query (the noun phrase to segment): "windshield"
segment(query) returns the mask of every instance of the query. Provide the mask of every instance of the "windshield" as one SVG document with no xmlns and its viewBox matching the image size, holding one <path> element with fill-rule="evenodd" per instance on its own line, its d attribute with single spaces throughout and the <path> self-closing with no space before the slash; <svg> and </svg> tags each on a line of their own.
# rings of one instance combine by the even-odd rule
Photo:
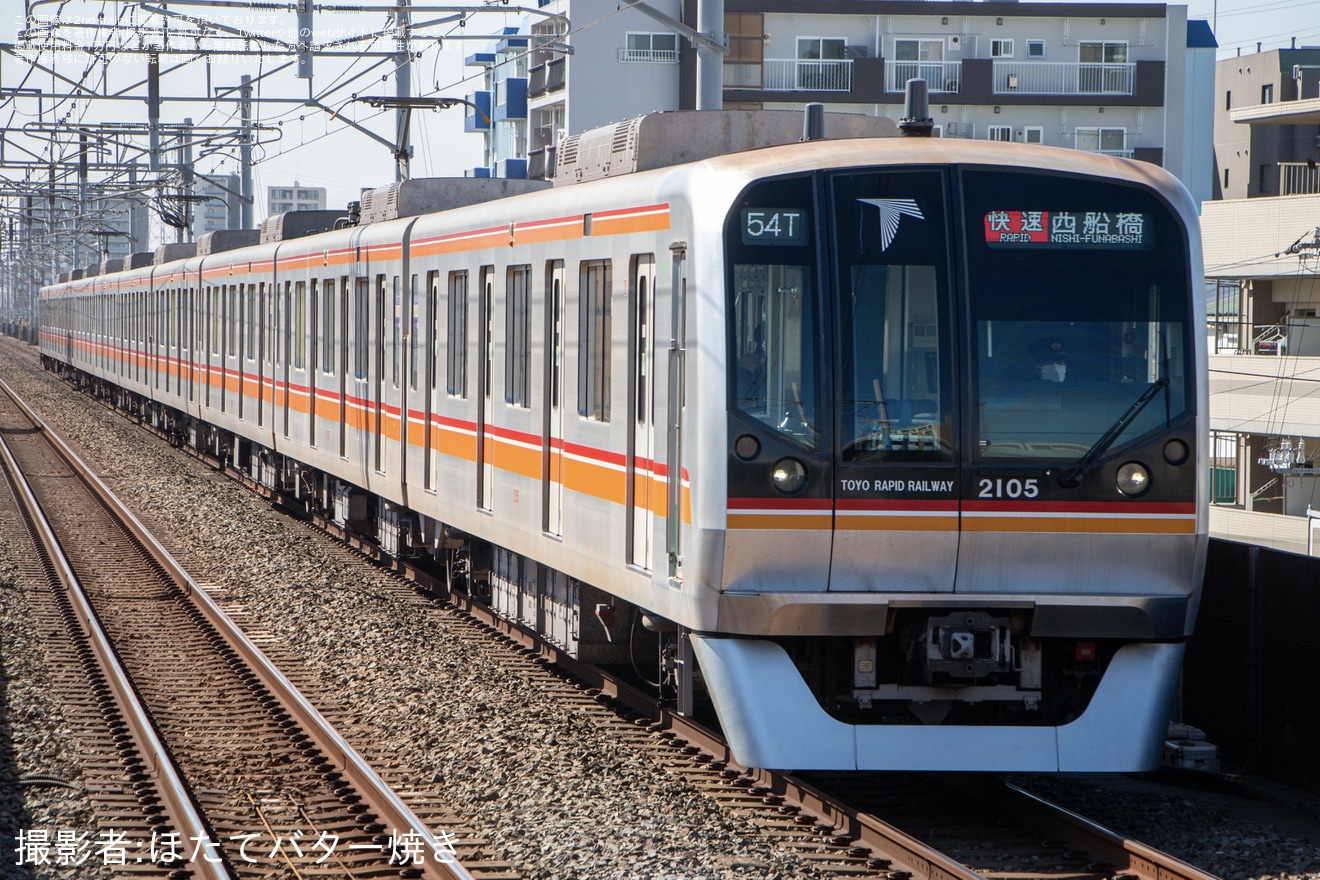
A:
<svg viewBox="0 0 1320 880">
<path fill-rule="evenodd" d="M 730 337 L 732 400 L 736 410 L 796 443 L 814 450 L 820 443 L 817 364 L 819 358 L 816 297 L 812 286 L 815 273 L 812 227 L 812 185 L 809 177 L 774 180 L 749 188 L 731 215 L 725 243 L 730 255 L 731 333 Z"/>
<path fill-rule="evenodd" d="M 1188 279 L 1184 277 L 1186 245 L 1168 208 L 1143 189 L 1063 176 L 1048 188 L 1009 171 L 971 171 L 964 173 L 973 353 L 972 360 L 976 456 L 979 460 L 1048 459 L 1073 462 L 1125 444 L 1184 415 L 1189 407 Z"/>
<path fill-rule="evenodd" d="M 840 444 L 843 461 L 948 461 L 952 458 L 951 343 L 944 175 L 935 171 L 897 170 L 837 175 L 832 181 L 831 192 L 836 230 L 835 249 L 841 368 Z"/>
</svg>

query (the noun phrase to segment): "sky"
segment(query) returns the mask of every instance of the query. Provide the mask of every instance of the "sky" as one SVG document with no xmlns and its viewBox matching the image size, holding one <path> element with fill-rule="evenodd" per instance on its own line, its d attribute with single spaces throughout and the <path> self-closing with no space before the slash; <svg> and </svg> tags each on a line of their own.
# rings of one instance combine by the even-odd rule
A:
<svg viewBox="0 0 1320 880">
<path fill-rule="evenodd" d="M 274 127 L 279 139 L 257 148 L 254 180 L 260 201 L 255 217 L 263 217 L 265 187 L 294 183 L 327 187 L 330 208 L 342 208 L 364 186 L 380 186 L 394 180 L 393 158 L 387 147 L 349 130 L 344 119 L 356 120 L 392 141 L 394 111 L 376 111 L 350 99 L 355 94 L 393 95 L 392 63 L 363 58 L 336 60 L 317 57 L 313 87 L 338 116 L 295 103 L 258 105 L 258 121 Z M 1255 52 L 1259 41 L 1264 50 L 1289 47 L 1294 36 L 1298 46 L 1320 46 L 1320 0 L 1187 0 L 1188 18 L 1211 21 L 1220 47 L 1219 58 Z M 497 4 L 462 28 L 448 22 L 424 30 L 431 38 L 414 41 L 413 94 L 464 97 L 480 86 L 480 68 L 464 68 L 463 58 L 485 48 L 485 41 L 471 38 L 518 25 L 521 15 Z M 235 105 L 206 100 L 222 85 L 237 85 L 239 74 L 263 72 L 287 59 L 274 57 L 255 63 L 248 58 L 216 58 L 211 65 L 193 64 L 188 70 L 167 74 L 162 83 L 165 94 L 188 94 L 200 99 L 190 104 L 165 104 L 162 120 L 179 122 L 187 115 L 198 125 L 226 125 L 238 122 Z M 480 134 L 463 134 L 463 109 L 459 107 L 441 111 L 413 112 L 413 177 L 458 176 L 482 162 Z M 377 31 L 390 25 L 383 13 L 346 15 L 318 14 L 316 41 Z M 271 14 L 262 21 L 242 21 L 232 9 L 184 5 L 170 7 L 206 14 L 211 19 L 287 38 L 297 30 L 292 13 Z M 67 101 L 59 112 L 70 121 L 146 120 L 142 103 L 125 102 L 103 107 Z M 94 72 L 117 90 L 142 80 L 147 69 L 143 56 L 122 54 Z M 113 0 L 68 0 L 61 13 L 65 20 L 116 20 L 125 7 Z M 307 95 L 307 83 L 286 69 L 263 79 L 260 96 L 299 98 Z M 0 56 L 0 85 L 52 88 L 50 75 L 24 81 L 24 68 L 13 56 Z M 14 42 L 23 21 L 23 0 L 0 0 L 0 42 Z M 12 103 L 0 106 L 0 126 L 13 131 L 36 117 L 16 111 Z M 198 162 L 199 172 L 237 172 L 237 160 L 213 158 Z M 56 68 L 63 74 L 79 79 L 87 63 L 69 58 Z M 350 45 L 386 52 L 394 46 L 389 36 Z M 632 9 L 641 26 L 651 29 L 654 23 Z M 0 166 L 0 178 L 15 179 L 14 171 Z M 49 3 L 38 10 L 47 16 L 59 7 Z M 617 14 L 612 4 L 605 3 L 604 15 Z M 591 21 L 574 21 L 574 27 L 590 26 Z M 11 147 L 6 156 L 22 156 Z"/>
</svg>

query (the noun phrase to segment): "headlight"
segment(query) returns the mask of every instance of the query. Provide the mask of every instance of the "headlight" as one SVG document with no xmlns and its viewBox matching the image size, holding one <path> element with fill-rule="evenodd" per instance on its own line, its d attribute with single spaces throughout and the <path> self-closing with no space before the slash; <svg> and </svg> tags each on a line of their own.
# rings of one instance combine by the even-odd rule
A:
<svg viewBox="0 0 1320 880">
<path fill-rule="evenodd" d="M 1139 496 L 1149 489 L 1150 481 L 1150 474 L 1144 466 L 1135 462 L 1130 462 L 1121 466 L 1118 471 L 1116 480 L 1118 489 L 1124 494 L 1130 496 Z"/>
<path fill-rule="evenodd" d="M 777 490 L 786 494 L 793 494 L 800 490 L 805 483 L 807 475 L 805 466 L 795 459 L 785 458 L 776 463 L 771 475 L 772 482 Z"/>
</svg>

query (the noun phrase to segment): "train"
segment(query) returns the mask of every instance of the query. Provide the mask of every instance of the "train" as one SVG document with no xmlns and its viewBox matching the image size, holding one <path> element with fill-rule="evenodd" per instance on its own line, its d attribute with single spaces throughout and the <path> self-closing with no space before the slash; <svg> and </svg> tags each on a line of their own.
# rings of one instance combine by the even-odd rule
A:
<svg viewBox="0 0 1320 880">
<path fill-rule="evenodd" d="M 63 276 L 40 293 L 40 351 L 46 366 L 399 556 L 413 556 L 575 657 L 632 667 L 684 713 L 713 711 L 736 759 L 748 766 L 797 769 L 1070 772 L 1146 771 L 1157 767 L 1197 609 L 1207 541 L 1207 396 L 1197 207 L 1174 177 L 1152 164 L 1084 151 L 997 142 L 898 136 L 892 127 L 863 136 L 767 139 L 755 111 L 726 111 L 729 125 L 695 124 L 683 114 L 648 114 L 562 146 L 554 182 L 412 181 L 372 191 L 358 212 L 300 236 L 293 215 L 195 253 L 174 246 Z M 720 148 L 701 156 L 690 132 L 719 130 Z"/>
</svg>

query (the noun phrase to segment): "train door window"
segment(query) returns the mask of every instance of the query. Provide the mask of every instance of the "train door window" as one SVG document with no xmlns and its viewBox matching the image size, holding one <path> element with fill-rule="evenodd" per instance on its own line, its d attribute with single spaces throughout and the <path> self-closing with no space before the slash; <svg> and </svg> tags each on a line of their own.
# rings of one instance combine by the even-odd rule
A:
<svg viewBox="0 0 1320 880">
<path fill-rule="evenodd" d="M 370 287 L 370 278 L 357 278 L 354 302 L 354 325 L 353 329 L 354 375 L 357 380 L 365 379 L 367 375 L 368 365 L 370 330 L 369 313 Z"/>
<path fill-rule="evenodd" d="M 393 387 L 397 389 L 400 384 L 400 361 L 402 349 L 401 344 L 402 302 L 400 286 L 400 277 L 395 275 L 392 281 L 392 301 L 390 331 L 391 361 L 391 382 Z"/>
<path fill-rule="evenodd" d="M 812 181 L 806 177 L 766 182 L 748 190 L 728 218 L 725 243 L 730 255 L 731 275 L 727 282 L 730 300 L 730 390 L 735 410 L 809 449 L 819 448 L 819 343 L 817 295 L 814 288 L 815 250 L 811 234 Z"/>
<path fill-rule="evenodd" d="M 611 297 L 611 262 L 607 260 L 584 262 L 580 264 L 578 414 L 592 420 L 608 422 L 610 417 Z"/>
<path fill-rule="evenodd" d="M 447 376 L 447 393 L 452 397 L 467 398 L 468 373 L 468 271 L 458 271 L 449 273 L 448 281 Z"/>
<path fill-rule="evenodd" d="M 254 361 L 256 356 L 255 341 L 257 330 L 258 299 L 257 290 L 257 285 L 249 284 L 247 289 L 246 312 L 246 320 L 242 328 L 244 357 L 248 361 Z"/>
<path fill-rule="evenodd" d="M 409 375 L 409 387 L 415 392 L 418 388 L 418 358 L 420 349 L 419 328 L 421 319 L 419 298 L 420 296 L 418 275 L 412 274 L 410 278 L 409 337 L 409 355 L 408 359 Z"/>
<path fill-rule="evenodd" d="M 530 372 L 529 358 L 530 314 L 530 289 L 531 269 L 530 265 L 508 267 L 506 277 L 506 305 L 505 370 L 506 386 L 505 395 L 506 403 L 527 408 L 530 404 L 528 385 Z"/>
<path fill-rule="evenodd" d="M 950 461 L 952 457 L 952 342 L 944 177 L 936 172 L 841 174 L 832 180 L 834 229 L 856 231 L 856 235 L 837 235 L 835 256 L 842 367 L 840 445 L 844 461 Z"/>
<path fill-rule="evenodd" d="M 296 282 L 292 310 L 291 330 L 293 347 L 292 359 L 294 368 L 301 370 L 305 368 L 307 334 L 306 330 L 307 322 L 307 282 L 303 281 Z"/>
<path fill-rule="evenodd" d="M 223 308 L 224 288 L 222 284 L 211 289 L 210 294 L 211 319 L 210 324 L 210 354 L 219 355 L 222 349 L 223 321 Z"/>
<path fill-rule="evenodd" d="M 426 387 L 433 392 L 438 386 L 438 348 L 440 340 L 439 283 L 439 271 L 432 270 L 427 273 L 426 280 L 427 302 L 426 310 L 428 325 L 428 330 L 425 349 L 427 362 Z"/>
</svg>

